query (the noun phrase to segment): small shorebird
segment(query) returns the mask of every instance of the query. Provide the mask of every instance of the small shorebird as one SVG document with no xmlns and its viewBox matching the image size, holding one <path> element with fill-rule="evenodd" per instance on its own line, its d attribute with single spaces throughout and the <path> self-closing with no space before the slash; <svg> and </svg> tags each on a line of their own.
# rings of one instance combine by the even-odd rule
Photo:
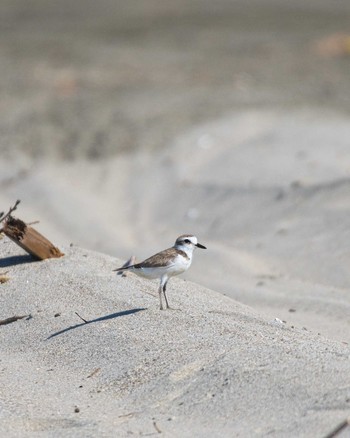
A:
<svg viewBox="0 0 350 438">
<path fill-rule="evenodd" d="M 168 301 L 166 295 L 166 288 L 168 280 L 173 276 L 178 275 L 184 272 L 190 267 L 192 260 L 193 252 L 196 247 L 206 249 L 206 247 L 200 244 L 195 236 L 186 234 L 178 237 L 173 247 L 164 250 L 148 258 L 142 262 L 128 266 L 116 269 L 113 271 L 130 271 L 142 277 L 149 279 L 160 278 L 160 283 L 158 291 L 160 302 L 160 310 L 163 310 L 162 299 L 162 294 L 163 292 L 167 309 L 169 307 Z"/>
</svg>

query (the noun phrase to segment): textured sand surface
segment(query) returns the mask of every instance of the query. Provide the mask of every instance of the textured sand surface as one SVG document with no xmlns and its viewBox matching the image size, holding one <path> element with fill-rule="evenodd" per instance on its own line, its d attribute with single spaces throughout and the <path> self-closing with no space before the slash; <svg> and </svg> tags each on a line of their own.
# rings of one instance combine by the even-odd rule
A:
<svg viewBox="0 0 350 438">
<path fill-rule="evenodd" d="M 176 237 L 185 232 L 195 233 L 209 249 L 200 255 L 200 263 L 195 262 L 185 277 L 232 297 L 267 314 L 340 341 L 350 342 L 350 304 L 348 267 L 350 260 L 348 237 L 350 228 L 349 201 L 349 184 L 350 156 L 348 144 L 350 125 L 347 119 L 331 113 L 323 114 L 307 111 L 280 115 L 275 112 L 252 111 L 241 114 L 232 114 L 221 120 L 198 127 L 180 137 L 161 152 L 136 152 L 97 162 L 83 160 L 71 163 L 36 163 L 7 185 L 5 175 L 15 171 L 4 163 L 0 164 L 3 186 L 0 199 L 4 209 L 19 197 L 23 200 L 17 215 L 27 221 L 41 219 L 40 229 L 57 244 L 68 245 L 72 243 L 128 259 L 133 253 L 140 260 L 174 243 Z"/>
<path fill-rule="evenodd" d="M 7 436 L 49 436 L 58 437 L 121 436 L 157 434 L 161 431 L 166 436 L 321 436 L 344 418 L 349 406 L 349 346 L 302 330 L 271 321 L 235 301 L 187 281 L 175 278 L 169 285 L 169 299 L 176 310 L 159 312 L 155 283 L 129 276 L 125 279 L 111 272 L 120 261 L 107 256 L 73 247 L 66 249 L 66 257 L 35 263 L 11 242 L 4 238 L 0 243 L 1 266 L 8 267 L 10 280 L 0 286 L 0 307 L 2 316 L 30 314 L 30 318 L 0 327 L 1 372 L 0 376 L 1 432 Z M 89 323 L 82 322 L 75 312 L 84 317 Z"/>
<path fill-rule="evenodd" d="M 349 267 L 350 189 L 349 1 L 201 0 L 112 0 L 88 1 L 2 0 L 0 18 L 0 212 L 21 198 L 17 216 L 28 222 L 40 220 L 36 228 L 67 253 L 65 258 L 35 264 L 7 239 L 0 241 L 0 274 L 8 270 L 9 282 L 0 285 L 0 319 L 30 313 L 33 318 L 0 327 L 0 435 L 32 437 L 158 435 L 159 431 L 168 436 L 245 436 L 320 437 L 350 415 L 349 399 L 350 285 Z M 114 276 L 111 270 L 133 254 L 140 260 L 173 244 L 178 234 L 194 233 L 209 250 L 197 253 L 190 271 L 169 284 L 169 300 L 179 311 L 158 313 L 155 283 Z M 83 325 L 75 311 L 92 322 Z"/>
</svg>

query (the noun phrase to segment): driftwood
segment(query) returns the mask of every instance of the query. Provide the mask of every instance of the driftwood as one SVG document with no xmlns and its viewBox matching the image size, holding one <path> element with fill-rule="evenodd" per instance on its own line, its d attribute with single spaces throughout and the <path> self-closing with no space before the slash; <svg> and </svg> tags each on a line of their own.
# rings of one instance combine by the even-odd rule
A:
<svg viewBox="0 0 350 438">
<path fill-rule="evenodd" d="M 17 207 L 20 201 L 17 201 L 14 207 L 10 208 L 9 212 L 5 216 L 2 212 L 0 216 L 0 221 L 5 223 L 0 231 L 2 232 L 14 242 L 27 252 L 39 259 L 56 258 L 63 256 L 64 254 L 48 240 L 33 228 L 21 220 L 13 217 L 11 214 Z"/>
<path fill-rule="evenodd" d="M 324 438 L 333 438 L 337 436 L 347 428 L 350 424 L 350 416 L 349 418 L 341 422 L 334 430 L 327 434 Z M 347 434 L 346 436 L 348 436 Z M 345 437 L 345 434 L 344 435 Z"/>
<path fill-rule="evenodd" d="M 76 312 L 74 313 L 83 321 L 85 322 L 83 323 L 88 323 L 88 321 L 82 317 Z"/>
<path fill-rule="evenodd" d="M 0 284 L 7 283 L 5 282 L 9 281 L 9 277 L 5 276 L 7 275 L 0 274 Z"/>
<path fill-rule="evenodd" d="M 24 315 L 22 316 L 15 316 L 7 318 L 3 320 L 0 320 L 0 325 L 6 325 L 14 322 L 18 320 L 30 317 L 30 315 Z"/>
</svg>

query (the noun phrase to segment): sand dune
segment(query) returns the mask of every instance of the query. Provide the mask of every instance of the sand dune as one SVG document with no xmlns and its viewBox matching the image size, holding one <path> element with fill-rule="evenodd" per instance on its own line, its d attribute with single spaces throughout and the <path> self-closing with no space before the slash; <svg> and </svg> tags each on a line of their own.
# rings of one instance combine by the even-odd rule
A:
<svg viewBox="0 0 350 438">
<path fill-rule="evenodd" d="M 32 162 L 14 172 L 14 178 L 7 183 L 6 170 L 9 166 L 3 163 L 1 202 L 5 207 L 18 197 L 23 199 L 19 214 L 26 220 L 40 219 L 40 229 L 59 244 L 67 245 L 73 243 L 126 259 L 133 254 L 142 259 L 165 247 L 171 246 L 178 235 L 184 232 L 196 233 L 209 248 L 193 265 L 186 277 L 234 298 L 268 314 L 337 339 L 349 341 L 350 333 L 347 318 L 350 302 L 347 290 L 350 286 L 347 267 L 350 259 L 346 237 L 349 229 L 347 174 L 350 164 L 347 140 L 350 134 L 348 121 L 330 113 L 327 117 L 309 112 L 282 114 L 254 112 L 231 116 L 210 125 L 199 126 L 157 154 L 141 152 L 122 155 L 112 159 L 94 162 L 86 161 L 56 164 Z"/>
<path fill-rule="evenodd" d="M 8 436 L 118 436 L 162 434 L 166 436 L 238 436 L 321 437 L 349 416 L 348 345 L 350 341 L 349 218 L 350 125 L 349 120 L 349 9 L 348 0 L 278 2 L 274 0 L 200 1 L 143 0 L 86 2 L 62 0 L 58 2 L 13 0 L 3 2 L 0 31 L 0 210 L 5 210 L 19 198 L 23 201 L 15 215 L 26 221 L 40 220 L 36 228 L 67 253 L 63 259 L 34 263 L 7 239 L 0 240 L 0 272 L 8 270 L 9 282 L 0 285 L 0 319 L 28 314 L 32 316 L 0 327 L 0 434 Z M 169 284 L 169 299 L 180 311 L 159 313 L 154 285 L 132 277 L 121 279 L 110 271 L 134 254 L 139 260 L 173 244 L 178 234 L 194 233 L 209 250 L 196 254 L 190 271 Z M 84 325 L 75 312 L 90 320 Z"/>
<path fill-rule="evenodd" d="M 5 238 L 0 242 L 1 266 L 9 270 L 9 281 L 1 285 L 1 306 L 3 316 L 31 315 L 25 319 L 0 327 L 1 371 L 1 432 L 7 436 L 124 436 L 162 433 L 166 436 L 281 436 L 321 436 L 343 420 L 348 407 L 349 346 L 309 332 L 270 320 L 238 302 L 183 279 L 174 279 L 169 286 L 168 296 L 175 310 L 159 312 L 155 284 L 132 276 L 125 278 L 116 275 L 111 271 L 120 261 L 108 256 L 77 248 L 64 248 L 66 257 L 35 263 L 11 242 Z M 89 322 L 81 322 L 75 311 Z"/>
</svg>

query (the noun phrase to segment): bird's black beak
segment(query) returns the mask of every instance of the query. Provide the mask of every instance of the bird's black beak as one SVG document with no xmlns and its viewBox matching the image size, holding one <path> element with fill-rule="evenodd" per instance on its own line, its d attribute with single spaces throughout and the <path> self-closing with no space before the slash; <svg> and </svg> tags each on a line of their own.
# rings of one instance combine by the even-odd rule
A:
<svg viewBox="0 0 350 438">
<path fill-rule="evenodd" d="M 198 246 L 196 247 L 203 249 L 207 249 L 205 246 L 199 243 L 198 243 L 194 246 Z"/>
</svg>

